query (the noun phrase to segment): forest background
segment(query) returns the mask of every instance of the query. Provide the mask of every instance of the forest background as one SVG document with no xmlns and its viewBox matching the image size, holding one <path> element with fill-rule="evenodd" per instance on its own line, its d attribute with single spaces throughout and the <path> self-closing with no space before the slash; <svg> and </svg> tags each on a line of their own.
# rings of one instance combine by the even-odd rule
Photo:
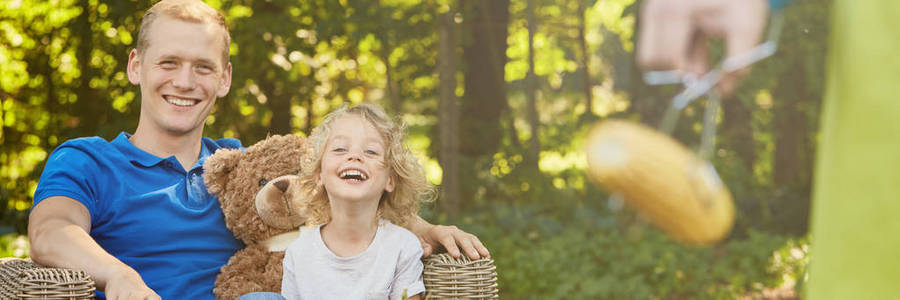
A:
<svg viewBox="0 0 900 300">
<path fill-rule="evenodd" d="M 408 144 L 421 158 L 430 181 L 440 187 L 441 198 L 421 214 L 433 223 L 454 224 L 481 237 L 496 260 L 503 299 L 720 298 L 800 297 L 807 263 L 810 187 L 823 85 L 829 3 L 825 0 L 797 0 L 788 8 L 777 54 L 757 64 L 735 93 L 724 100 L 713 163 L 736 199 L 737 222 L 728 240 L 709 248 L 685 247 L 670 240 L 629 210 L 608 203 L 608 194 L 585 178 L 584 135 L 593 123 L 610 118 L 626 118 L 655 126 L 678 87 L 646 86 L 634 62 L 638 1 L 632 0 L 211 0 L 207 2 L 225 13 L 233 40 L 230 51 L 235 74 L 230 94 L 219 101 L 206 123 L 206 137 L 239 137 L 247 146 L 273 134 L 308 134 L 326 113 L 345 103 L 375 102 L 410 125 Z M 128 51 L 135 46 L 140 17 L 151 1 L 85 0 L 0 0 L 0 235 L 0 256 L 27 256 L 26 224 L 33 193 L 47 156 L 61 143 L 75 137 L 98 136 L 112 140 L 120 131 L 133 132 L 139 112 L 139 93 L 124 74 Z M 674 136 L 692 147 L 699 143 L 703 100 L 686 108 Z M 713 54 L 723 52 L 721 43 L 712 43 Z"/>
</svg>

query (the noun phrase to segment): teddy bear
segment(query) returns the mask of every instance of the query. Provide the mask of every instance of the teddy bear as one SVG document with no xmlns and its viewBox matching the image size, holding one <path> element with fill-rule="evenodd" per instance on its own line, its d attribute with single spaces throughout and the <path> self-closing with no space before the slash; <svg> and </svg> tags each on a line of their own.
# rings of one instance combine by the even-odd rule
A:
<svg viewBox="0 0 900 300">
<path fill-rule="evenodd" d="M 306 138 L 295 135 L 273 135 L 245 149 L 219 149 L 204 162 L 204 178 L 208 191 L 218 197 L 227 228 L 247 246 L 232 256 L 217 277 L 213 291 L 217 299 L 234 299 L 251 292 L 280 292 L 282 277 L 282 263 L 287 246 L 298 236 L 298 229 L 306 220 L 298 209 L 303 197 L 293 195 L 295 189 L 288 189 L 290 182 L 296 178 L 307 146 Z"/>
</svg>

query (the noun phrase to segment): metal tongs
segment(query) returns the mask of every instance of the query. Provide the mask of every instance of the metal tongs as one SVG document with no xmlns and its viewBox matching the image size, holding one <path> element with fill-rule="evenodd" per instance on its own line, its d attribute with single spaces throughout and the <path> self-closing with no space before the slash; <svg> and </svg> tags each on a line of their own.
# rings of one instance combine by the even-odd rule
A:
<svg viewBox="0 0 900 300">
<path fill-rule="evenodd" d="M 698 78 L 692 74 L 684 74 L 678 70 L 656 71 L 645 72 L 642 79 L 649 85 L 683 84 L 684 88 L 681 92 L 674 96 L 663 117 L 659 130 L 671 136 L 683 109 L 693 101 L 705 95 L 707 100 L 701 135 L 701 142 L 698 153 L 699 157 L 707 163 L 711 171 L 716 172 L 709 161 L 714 149 L 717 124 L 716 120 L 721 100 L 721 96 L 714 88 L 725 75 L 749 66 L 774 54 L 777 49 L 777 45 L 784 22 L 783 9 L 771 14 L 766 41 L 738 55 L 726 58 L 709 71 Z M 623 195 L 613 192 L 609 197 L 608 204 L 611 209 L 618 210 L 622 208 L 624 202 Z"/>
<path fill-rule="evenodd" d="M 704 115 L 699 152 L 700 159 L 708 161 L 714 149 L 717 124 L 716 120 L 721 100 L 721 96 L 714 88 L 725 75 L 749 66 L 774 54 L 777 50 L 777 46 L 784 20 L 783 11 L 779 11 L 771 14 L 766 41 L 738 55 L 726 58 L 715 67 L 698 78 L 691 74 L 685 75 L 676 70 L 646 72 L 643 77 L 644 81 L 649 85 L 683 84 L 684 88 L 681 92 L 674 96 L 664 115 L 659 130 L 671 136 L 677 123 L 682 110 L 693 101 L 705 95 L 707 100 Z"/>
</svg>

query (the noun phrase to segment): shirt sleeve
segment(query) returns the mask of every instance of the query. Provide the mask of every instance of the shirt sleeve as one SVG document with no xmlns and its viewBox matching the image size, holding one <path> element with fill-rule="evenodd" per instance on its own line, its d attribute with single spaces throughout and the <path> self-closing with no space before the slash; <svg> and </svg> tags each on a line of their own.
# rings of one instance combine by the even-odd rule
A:
<svg viewBox="0 0 900 300">
<path fill-rule="evenodd" d="M 91 215 L 92 220 L 97 215 L 97 188 L 96 175 L 99 169 L 96 160 L 89 154 L 77 148 L 68 147 L 64 144 L 52 153 L 48 159 L 34 194 L 34 202 L 32 208 L 48 197 L 59 196 L 67 197 L 80 202 L 86 207 Z"/>
<path fill-rule="evenodd" d="M 233 138 L 220 138 L 222 139 L 217 139 L 215 142 L 218 146 L 222 148 L 235 149 L 239 149 L 243 151 L 246 148 L 242 146 L 242 145 L 241 141 L 237 139 Z"/>
<path fill-rule="evenodd" d="M 421 260 L 423 253 L 422 247 L 418 239 L 410 232 L 408 238 L 404 239 L 403 246 L 398 264 L 397 269 L 391 291 L 390 299 L 401 299 L 404 290 L 406 290 L 406 296 L 411 297 L 425 292 L 425 288 L 423 278 L 424 265 Z"/>
</svg>

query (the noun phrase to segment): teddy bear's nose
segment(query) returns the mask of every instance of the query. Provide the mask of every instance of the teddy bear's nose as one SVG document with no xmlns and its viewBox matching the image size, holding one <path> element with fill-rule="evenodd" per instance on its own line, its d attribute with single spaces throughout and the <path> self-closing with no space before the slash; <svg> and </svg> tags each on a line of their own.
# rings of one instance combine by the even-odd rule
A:
<svg viewBox="0 0 900 300">
<path fill-rule="evenodd" d="M 290 184 L 286 181 L 288 180 L 283 180 L 279 181 L 274 183 L 274 184 L 277 188 L 283 192 L 285 192 L 289 185 Z"/>
</svg>

